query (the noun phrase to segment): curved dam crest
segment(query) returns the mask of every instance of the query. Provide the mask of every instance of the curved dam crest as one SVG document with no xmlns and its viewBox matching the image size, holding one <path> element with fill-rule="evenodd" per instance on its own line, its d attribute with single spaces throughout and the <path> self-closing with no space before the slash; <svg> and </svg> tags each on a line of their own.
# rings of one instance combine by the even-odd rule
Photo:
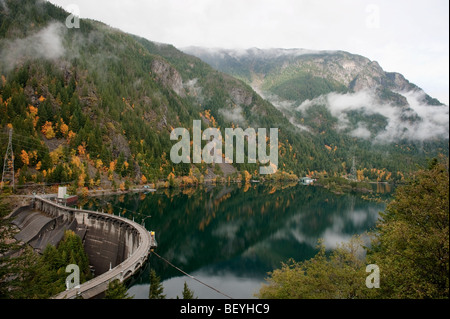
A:
<svg viewBox="0 0 450 319">
<path fill-rule="evenodd" d="M 94 267 L 96 277 L 77 288 L 67 290 L 53 297 L 57 299 L 70 299 L 78 296 L 89 299 L 99 295 L 107 289 L 109 282 L 117 279 L 122 282 L 130 277 L 139 270 L 146 260 L 151 249 L 157 246 L 146 228 L 128 219 L 118 216 L 97 212 L 67 207 L 36 195 L 32 201 L 31 205 L 20 207 L 11 214 L 14 223 L 21 231 L 16 235 L 16 239 L 31 245 L 36 251 L 42 251 L 48 243 L 56 246 L 63 237 L 65 230 L 71 230 L 81 237 L 86 252 L 89 258 L 90 265 Z"/>
</svg>

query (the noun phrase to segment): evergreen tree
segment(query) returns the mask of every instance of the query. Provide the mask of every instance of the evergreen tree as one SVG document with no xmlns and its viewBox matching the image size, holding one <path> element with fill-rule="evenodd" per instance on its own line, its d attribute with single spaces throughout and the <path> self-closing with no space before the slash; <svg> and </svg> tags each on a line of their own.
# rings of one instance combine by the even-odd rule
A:
<svg viewBox="0 0 450 319">
<path fill-rule="evenodd" d="M 0 285 L 0 298 L 33 299 L 45 299 L 66 290 L 65 281 L 68 275 L 65 271 L 68 264 L 77 264 L 80 268 L 80 284 L 92 278 L 89 267 L 88 258 L 84 250 L 80 237 L 76 235 L 71 231 L 67 231 L 64 238 L 57 248 L 50 244 L 45 248 L 41 256 L 35 253 L 31 247 L 25 246 L 24 251 L 19 257 L 11 260 L 6 260 L 2 264 L 2 272 L 7 274 L 13 279 L 5 281 L 7 283 L 8 293 L 4 295 L 2 290 L 3 286 Z M 14 270 L 14 273 L 3 271 L 7 267 Z"/>
<path fill-rule="evenodd" d="M 126 288 L 124 284 L 117 279 L 109 283 L 108 288 L 105 293 L 105 299 L 133 299 L 133 296 L 129 296 Z"/>
<path fill-rule="evenodd" d="M 32 278 L 39 274 L 39 270 L 37 264 L 38 257 L 30 247 L 22 247 L 15 241 L 11 241 L 17 231 L 14 229 L 10 219 L 5 218 L 11 211 L 9 205 L 4 202 L 4 198 L 0 195 L 0 299 L 18 299 L 28 297 L 27 292 L 32 290 L 34 285 L 30 284 Z M 22 249 L 22 253 L 17 257 L 13 257 L 9 254 L 20 250 L 18 249 Z"/>
<path fill-rule="evenodd" d="M 196 299 L 195 295 L 194 297 L 194 292 L 189 288 L 186 282 L 184 282 L 184 288 L 182 294 L 183 299 Z"/>
<path fill-rule="evenodd" d="M 163 294 L 164 288 L 160 282 L 160 277 L 156 275 L 155 269 L 151 269 L 150 272 L 150 282 L 149 299 L 165 299 L 167 296 Z"/>
</svg>

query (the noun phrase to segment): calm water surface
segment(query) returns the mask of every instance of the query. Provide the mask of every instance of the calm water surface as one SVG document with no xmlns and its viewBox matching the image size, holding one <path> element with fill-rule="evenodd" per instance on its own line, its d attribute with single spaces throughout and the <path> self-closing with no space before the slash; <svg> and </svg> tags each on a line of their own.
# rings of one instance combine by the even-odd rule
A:
<svg viewBox="0 0 450 319">
<path fill-rule="evenodd" d="M 359 195 L 336 195 L 320 187 L 297 185 L 271 185 L 254 184 L 250 185 L 226 185 L 178 190 L 168 190 L 145 194 L 132 194 L 94 198 L 88 205 L 92 208 L 102 208 L 106 211 L 132 219 L 139 223 L 144 223 L 147 229 L 155 231 L 158 244 L 157 253 L 188 273 L 234 298 L 253 298 L 269 272 L 278 267 L 290 258 L 300 261 L 313 257 L 317 252 L 316 246 L 319 239 L 323 239 L 327 248 L 331 249 L 356 234 L 362 233 L 373 228 L 380 212 L 385 209 L 385 204 L 362 200 Z M 129 293 L 137 299 L 148 298 L 149 286 L 149 271 L 152 267 L 161 278 L 167 298 L 181 297 L 185 280 L 198 298 L 226 298 L 220 294 L 182 274 L 152 254 L 145 267 L 129 282 Z M 385 187 L 374 184 L 374 191 L 385 192 Z"/>
</svg>

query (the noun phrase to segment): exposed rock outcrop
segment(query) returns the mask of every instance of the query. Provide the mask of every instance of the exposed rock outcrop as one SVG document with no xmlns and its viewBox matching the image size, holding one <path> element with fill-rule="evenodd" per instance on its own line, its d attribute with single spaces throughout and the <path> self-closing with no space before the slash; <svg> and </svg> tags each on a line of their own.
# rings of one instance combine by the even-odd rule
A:
<svg viewBox="0 0 450 319">
<path fill-rule="evenodd" d="M 166 62 L 160 59 L 155 59 L 152 63 L 151 68 L 152 72 L 156 73 L 158 75 L 158 79 L 162 82 L 163 85 L 170 88 L 181 97 L 185 97 L 186 93 L 184 89 L 182 78 L 178 71 Z"/>
</svg>

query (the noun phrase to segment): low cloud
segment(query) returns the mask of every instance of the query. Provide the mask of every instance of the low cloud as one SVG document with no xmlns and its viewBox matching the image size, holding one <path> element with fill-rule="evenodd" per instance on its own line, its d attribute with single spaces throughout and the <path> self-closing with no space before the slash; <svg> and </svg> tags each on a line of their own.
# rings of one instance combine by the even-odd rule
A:
<svg viewBox="0 0 450 319">
<path fill-rule="evenodd" d="M 371 133 L 370 131 L 364 123 L 358 123 L 358 127 L 352 131 L 350 133 L 351 136 L 366 139 L 370 139 L 371 137 Z"/>
<path fill-rule="evenodd" d="M 260 88 L 259 83 L 254 82 L 252 85 L 253 90 L 258 93 L 261 97 L 271 103 L 275 107 L 283 113 L 285 117 L 289 120 L 291 124 L 295 126 L 301 130 L 310 132 L 310 129 L 306 126 L 298 123 L 296 117 L 291 113 L 295 108 L 297 102 L 283 99 L 275 94 L 264 91 Z M 289 50 L 284 50 L 287 51 Z"/>
<path fill-rule="evenodd" d="M 241 126 L 245 124 L 247 122 L 242 114 L 243 109 L 239 106 L 236 106 L 230 110 L 226 109 L 220 109 L 219 112 L 225 119 L 233 123 L 241 125 Z"/>
<path fill-rule="evenodd" d="M 400 106 L 380 101 L 374 92 L 367 90 L 354 93 L 341 94 L 333 93 L 321 96 L 312 100 L 307 100 L 297 107 L 297 111 L 305 111 L 315 105 L 325 105 L 333 116 L 338 119 L 338 130 L 349 130 L 349 135 L 364 139 L 371 139 L 375 142 L 379 143 L 394 142 L 404 139 L 412 141 L 420 141 L 429 140 L 435 138 L 449 138 L 449 107 L 445 105 L 441 106 L 435 106 L 427 105 L 424 101 L 425 92 L 421 91 L 399 92 L 396 93 L 403 95 L 407 100 L 409 105 L 405 106 Z M 363 116 L 377 116 L 385 119 L 386 125 L 374 134 L 369 130 L 370 121 L 361 121 L 356 124 L 356 129 L 350 122 L 349 113 L 353 111 L 357 112 Z"/>
<path fill-rule="evenodd" d="M 195 97 L 200 104 L 204 103 L 204 97 L 202 93 L 203 89 L 198 83 L 198 78 L 194 78 L 194 79 L 183 82 L 183 87 L 186 92 L 188 92 L 188 95 Z"/>
<path fill-rule="evenodd" d="M 0 60 L 2 67 L 9 71 L 13 69 L 17 65 L 28 59 L 37 59 L 41 58 L 49 60 L 54 60 L 62 57 L 65 53 L 65 49 L 63 43 L 63 38 L 66 27 L 61 23 L 55 22 L 50 24 L 36 33 L 21 39 L 9 40 L 5 39 L 0 42 L 1 51 L 0 54 Z"/>
</svg>

